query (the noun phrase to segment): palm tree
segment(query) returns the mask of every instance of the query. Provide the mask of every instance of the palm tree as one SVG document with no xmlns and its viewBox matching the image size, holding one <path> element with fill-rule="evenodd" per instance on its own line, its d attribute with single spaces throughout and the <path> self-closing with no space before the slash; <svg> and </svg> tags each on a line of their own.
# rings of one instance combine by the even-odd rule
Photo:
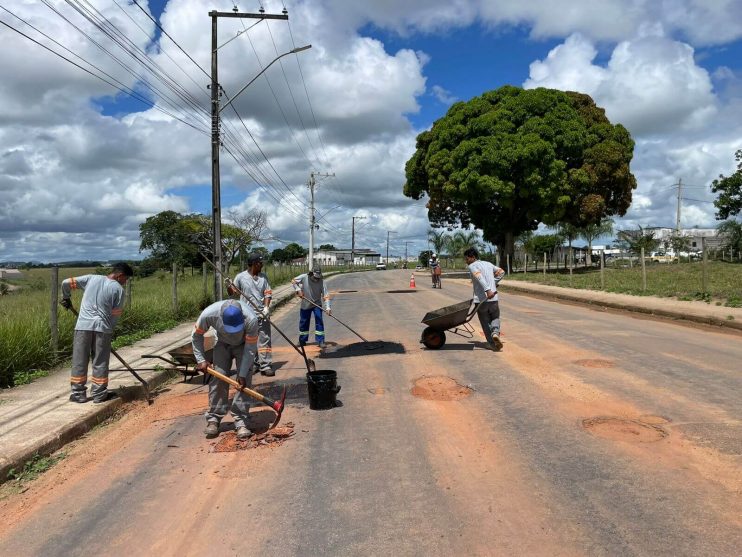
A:
<svg viewBox="0 0 742 557">
<path fill-rule="evenodd" d="M 578 236 L 585 240 L 588 244 L 588 256 L 591 266 L 592 264 L 592 244 L 594 240 L 602 236 L 613 234 L 613 219 L 606 218 L 597 223 L 589 224 L 579 228 L 578 231 Z"/>
<path fill-rule="evenodd" d="M 481 239 L 475 230 L 457 230 L 449 240 L 448 247 L 451 255 L 455 258 L 463 255 L 463 252 L 472 247 L 479 250 L 482 245 Z"/>
<path fill-rule="evenodd" d="M 443 230 L 439 232 L 431 228 L 428 232 L 428 239 L 433 246 L 433 251 L 440 256 L 442 251 L 445 249 L 449 242 L 449 238 Z"/>
</svg>

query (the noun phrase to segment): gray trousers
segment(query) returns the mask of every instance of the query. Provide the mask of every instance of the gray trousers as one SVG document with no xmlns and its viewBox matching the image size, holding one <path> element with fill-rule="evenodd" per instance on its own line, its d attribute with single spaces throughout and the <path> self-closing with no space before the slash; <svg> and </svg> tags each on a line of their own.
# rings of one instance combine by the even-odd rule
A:
<svg viewBox="0 0 742 557">
<path fill-rule="evenodd" d="M 75 330 L 73 340 L 73 351 L 70 380 L 71 384 L 71 390 L 73 394 L 86 393 L 87 389 L 88 366 L 92 357 L 92 396 L 94 400 L 100 400 L 107 397 L 109 368 L 109 361 L 111 348 L 112 334 L 92 331 Z"/>
<path fill-rule="evenodd" d="M 259 333 L 257 355 L 259 371 L 263 372 L 267 372 L 271 370 L 272 358 L 271 333 L 271 325 L 269 319 L 259 319 Z"/>
<path fill-rule="evenodd" d="M 477 312 L 484 334 L 489 343 L 493 342 L 492 334 L 499 335 L 500 333 L 500 313 L 498 301 L 491 301 L 482 303 Z"/>
<path fill-rule="evenodd" d="M 209 409 L 206 414 L 207 422 L 214 422 L 218 423 L 226 416 L 227 412 L 231 410 L 236 428 L 246 425 L 245 421 L 248 416 L 251 398 L 241 392 L 236 393 L 230 408 L 228 396 L 229 392 L 229 385 L 213 376 L 209 382 Z M 236 370 L 240 368 L 245 344 L 231 345 L 221 342 L 217 342 L 213 349 L 213 363 L 216 370 L 227 376 L 236 375 L 237 371 L 232 371 L 232 360 L 236 363 Z M 252 373 L 248 373 L 246 380 L 246 386 L 251 388 Z"/>
</svg>

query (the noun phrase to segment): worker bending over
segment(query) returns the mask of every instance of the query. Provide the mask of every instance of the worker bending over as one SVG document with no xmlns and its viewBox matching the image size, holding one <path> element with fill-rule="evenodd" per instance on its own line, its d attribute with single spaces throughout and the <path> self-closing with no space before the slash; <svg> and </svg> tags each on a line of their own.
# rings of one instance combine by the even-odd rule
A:
<svg viewBox="0 0 742 557">
<path fill-rule="evenodd" d="M 245 303 L 234 300 L 225 300 L 213 303 L 202 312 L 197 321 L 192 336 L 193 353 L 197 362 L 196 369 L 205 373 L 208 366 L 227 376 L 234 375 L 232 368 L 232 360 L 236 362 L 239 385 L 249 387 L 253 384 L 251 370 L 257 347 L 258 333 L 258 319 L 254 311 Z M 209 384 L 209 408 L 206 414 L 207 426 L 204 432 L 207 438 L 218 437 L 220 423 L 230 408 L 228 396 L 230 386 L 225 382 L 212 378 Z M 238 439 L 247 439 L 252 433 L 246 425 L 251 399 L 240 391 L 236 393 L 231 408 Z M 212 362 L 208 361 L 205 346 L 204 335 L 211 327 L 216 331 L 217 341 L 213 349 Z"/>
</svg>

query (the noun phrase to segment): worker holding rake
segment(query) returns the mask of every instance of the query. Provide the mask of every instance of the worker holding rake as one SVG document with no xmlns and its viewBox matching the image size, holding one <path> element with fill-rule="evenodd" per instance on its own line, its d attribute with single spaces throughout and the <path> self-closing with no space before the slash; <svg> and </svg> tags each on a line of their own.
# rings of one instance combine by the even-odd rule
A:
<svg viewBox="0 0 742 557">
<path fill-rule="evenodd" d="M 297 276 L 292 280 L 292 284 L 298 297 L 302 298 L 300 312 L 299 335 L 299 343 L 302 347 L 308 342 L 310 327 L 311 316 L 314 315 L 315 323 L 315 338 L 320 348 L 325 348 L 326 343 L 322 310 L 323 305 L 326 312 L 331 316 L 330 298 L 323 280 L 321 269 L 315 267 L 311 272 Z"/>
<path fill-rule="evenodd" d="M 197 362 L 196 369 L 205 373 L 207 368 L 213 367 L 219 372 L 227 376 L 233 375 L 232 362 L 235 360 L 239 386 L 250 387 L 252 380 L 251 370 L 257 347 L 259 325 L 256 314 L 247 304 L 234 300 L 225 300 L 213 303 L 204 310 L 199 317 L 192 335 L 193 353 Z M 209 408 L 206 414 L 207 426 L 204 432 L 207 438 L 218 437 L 220 423 L 230 409 L 229 398 L 229 385 L 225 382 L 213 379 L 209 384 Z M 237 438 L 246 439 L 252 434 L 246 423 L 250 406 L 250 397 L 240 391 L 235 396 L 230 408 L 234 419 Z M 211 328 L 216 329 L 217 341 L 213 349 L 213 364 L 206 359 L 204 334 Z"/>
<path fill-rule="evenodd" d="M 73 351 L 71 370 L 71 392 L 69 400 L 76 403 L 84 403 L 88 401 L 87 392 L 88 366 L 92 357 L 92 397 L 94 403 L 103 403 L 117 396 L 108 390 L 109 374 L 109 363 L 113 330 L 118 319 L 122 313 L 124 301 L 124 286 L 133 273 L 132 267 L 125 263 L 118 263 L 113 266 L 111 273 L 106 276 L 91 274 L 65 279 L 62 283 L 62 299 L 60 303 L 64 308 L 73 311 L 71 296 L 73 290 L 80 289 L 84 291 L 74 332 Z"/>
<path fill-rule="evenodd" d="M 262 312 L 258 314 L 259 326 L 259 334 L 257 354 L 257 365 L 262 375 L 269 376 L 274 376 L 275 372 L 272 368 L 271 324 L 268 318 L 270 312 L 269 308 L 272 298 L 272 291 L 266 275 L 262 273 L 263 263 L 262 255 L 258 252 L 253 252 L 248 255 L 247 262 L 248 269 L 236 275 L 233 283 L 242 294 L 241 301 L 249 305 L 251 300 L 253 308 L 262 308 Z M 233 287 L 227 287 L 230 295 L 234 294 L 238 291 Z M 246 296 L 250 297 L 249 301 Z"/>
</svg>

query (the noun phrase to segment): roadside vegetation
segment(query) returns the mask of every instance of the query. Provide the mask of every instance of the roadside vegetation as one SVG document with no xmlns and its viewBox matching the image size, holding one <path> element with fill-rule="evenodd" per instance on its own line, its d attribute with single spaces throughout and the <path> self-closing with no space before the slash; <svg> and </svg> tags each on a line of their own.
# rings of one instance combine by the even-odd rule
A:
<svg viewBox="0 0 742 557">
<path fill-rule="evenodd" d="M 675 297 L 681 300 L 700 300 L 730 307 L 742 307 L 742 264 L 714 261 L 709 261 L 707 272 L 707 292 L 702 291 L 702 263 L 698 262 L 664 264 L 660 263 L 646 264 L 647 288 L 643 291 L 641 266 L 635 263 L 631 268 L 605 268 L 605 287 L 601 290 L 600 268 L 575 268 L 571 277 L 568 270 L 550 271 L 544 276 L 543 271 L 515 272 L 507 276 L 506 280 L 526 281 L 562 287 L 597 290 L 635 295 L 648 295 L 664 297 Z"/>
</svg>

